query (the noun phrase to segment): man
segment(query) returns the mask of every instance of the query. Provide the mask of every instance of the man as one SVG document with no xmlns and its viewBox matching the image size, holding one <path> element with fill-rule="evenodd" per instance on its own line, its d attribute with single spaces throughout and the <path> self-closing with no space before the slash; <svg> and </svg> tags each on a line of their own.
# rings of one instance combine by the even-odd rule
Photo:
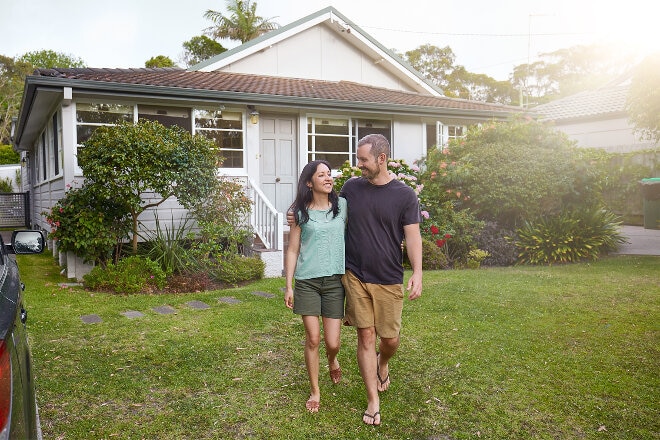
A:
<svg viewBox="0 0 660 440">
<path fill-rule="evenodd" d="M 422 245 L 419 224 L 421 220 L 417 196 L 413 190 L 390 174 L 387 168 L 387 162 L 390 155 L 390 144 L 383 135 L 373 134 L 360 139 L 357 148 L 357 163 L 363 177 L 347 180 L 339 196 L 346 198 L 348 205 L 348 221 L 345 235 L 346 263 L 346 272 L 342 280 L 346 290 L 346 322 L 357 328 L 358 344 L 357 355 L 360 372 L 366 388 L 368 405 L 363 415 L 363 422 L 370 425 L 381 425 L 379 392 L 386 391 L 390 385 L 389 362 L 399 346 L 399 336 L 404 294 L 403 289 L 402 242 L 405 238 L 407 251 L 413 272 L 407 284 L 410 301 L 420 297 L 422 290 Z M 292 215 L 287 215 L 288 222 L 292 224 Z M 378 353 L 375 345 L 380 336 Z"/>
</svg>

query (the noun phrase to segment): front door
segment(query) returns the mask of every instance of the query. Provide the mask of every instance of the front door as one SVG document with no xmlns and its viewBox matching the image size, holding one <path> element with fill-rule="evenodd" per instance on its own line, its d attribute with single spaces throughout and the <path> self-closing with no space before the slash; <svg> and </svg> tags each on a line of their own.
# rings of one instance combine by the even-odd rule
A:
<svg viewBox="0 0 660 440">
<path fill-rule="evenodd" d="M 286 212 L 295 198 L 297 179 L 297 157 L 296 124 L 294 117 L 260 115 L 260 148 L 261 166 L 260 170 L 262 191 L 279 212 Z"/>
</svg>

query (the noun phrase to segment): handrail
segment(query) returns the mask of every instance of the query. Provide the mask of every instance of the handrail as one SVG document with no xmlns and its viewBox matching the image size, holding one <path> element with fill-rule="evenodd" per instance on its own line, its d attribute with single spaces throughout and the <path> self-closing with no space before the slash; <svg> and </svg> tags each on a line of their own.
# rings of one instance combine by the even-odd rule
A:
<svg viewBox="0 0 660 440">
<path fill-rule="evenodd" d="M 283 237 L 284 214 L 277 211 L 277 210 L 251 178 L 248 178 L 248 188 L 250 192 L 250 196 L 254 204 L 251 214 L 250 222 L 255 232 L 267 249 L 280 251 L 284 251 L 284 235 Z"/>
</svg>

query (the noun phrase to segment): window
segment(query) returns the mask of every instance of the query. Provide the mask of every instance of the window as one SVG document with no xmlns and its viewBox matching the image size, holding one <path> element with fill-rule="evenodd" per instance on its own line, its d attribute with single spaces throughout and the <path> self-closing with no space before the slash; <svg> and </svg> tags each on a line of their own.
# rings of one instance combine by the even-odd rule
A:
<svg viewBox="0 0 660 440">
<path fill-rule="evenodd" d="M 355 120 L 355 124 L 354 150 L 357 151 L 357 144 L 362 137 L 371 134 L 381 134 L 387 139 L 390 144 L 390 157 L 394 157 L 394 153 L 391 138 L 391 125 L 390 121 L 378 120 L 360 120 Z M 354 156 L 351 164 L 355 165 L 357 163 Z"/>
<path fill-rule="evenodd" d="M 166 127 L 178 126 L 189 132 L 192 132 L 190 113 L 190 109 L 186 108 L 172 107 L 164 107 L 156 106 L 138 105 L 138 120 L 145 119 L 158 122 Z"/>
<path fill-rule="evenodd" d="M 52 154 L 51 162 L 53 165 L 53 175 L 57 177 L 60 173 L 60 165 L 61 143 L 61 132 L 60 127 L 58 121 L 58 114 L 54 113 L 52 120 L 52 146 L 51 150 Z"/>
<path fill-rule="evenodd" d="M 41 149 L 40 153 L 41 165 L 41 170 L 42 174 L 40 180 L 44 182 L 47 178 L 47 148 L 46 135 L 46 131 L 43 131 L 41 138 Z"/>
<path fill-rule="evenodd" d="M 213 140 L 217 146 L 219 155 L 223 158 L 222 168 L 244 168 L 244 145 L 243 122 L 243 114 L 239 112 L 233 112 L 227 111 L 194 109 L 194 126 L 196 134 L 201 134 Z"/>
<path fill-rule="evenodd" d="M 445 125 L 439 121 L 434 124 L 426 124 L 427 151 L 435 147 L 445 147 L 453 139 L 462 138 L 466 136 L 468 127 L 460 125 Z"/>
<path fill-rule="evenodd" d="M 310 117 L 308 120 L 308 161 L 319 160 L 327 160 L 331 165 L 331 169 L 339 169 L 345 161 L 350 161 L 353 154 L 351 146 L 350 119 L 337 119 L 317 117 Z"/>
<path fill-rule="evenodd" d="M 100 126 L 109 125 L 115 125 L 125 121 L 134 121 L 133 113 L 135 108 L 131 105 L 114 104 L 84 103 L 77 103 L 76 108 L 77 134 L 77 144 L 81 144 L 91 136 L 94 130 Z"/>
</svg>

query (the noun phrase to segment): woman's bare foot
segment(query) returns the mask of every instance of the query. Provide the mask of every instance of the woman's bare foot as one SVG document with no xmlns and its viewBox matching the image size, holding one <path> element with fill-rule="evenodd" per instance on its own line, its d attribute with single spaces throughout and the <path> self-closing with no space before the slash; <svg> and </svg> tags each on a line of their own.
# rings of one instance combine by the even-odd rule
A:
<svg viewBox="0 0 660 440">
<path fill-rule="evenodd" d="M 342 372 L 339 364 L 337 360 L 335 358 L 334 362 L 330 363 L 329 364 L 329 373 L 331 380 L 334 384 L 338 384 L 341 380 L 342 376 Z"/>
<path fill-rule="evenodd" d="M 318 397 L 314 397 L 310 396 L 311 397 L 307 400 L 305 405 L 307 410 L 311 413 L 317 413 L 319 410 L 320 406 L 320 402 Z"/>
</svg>

